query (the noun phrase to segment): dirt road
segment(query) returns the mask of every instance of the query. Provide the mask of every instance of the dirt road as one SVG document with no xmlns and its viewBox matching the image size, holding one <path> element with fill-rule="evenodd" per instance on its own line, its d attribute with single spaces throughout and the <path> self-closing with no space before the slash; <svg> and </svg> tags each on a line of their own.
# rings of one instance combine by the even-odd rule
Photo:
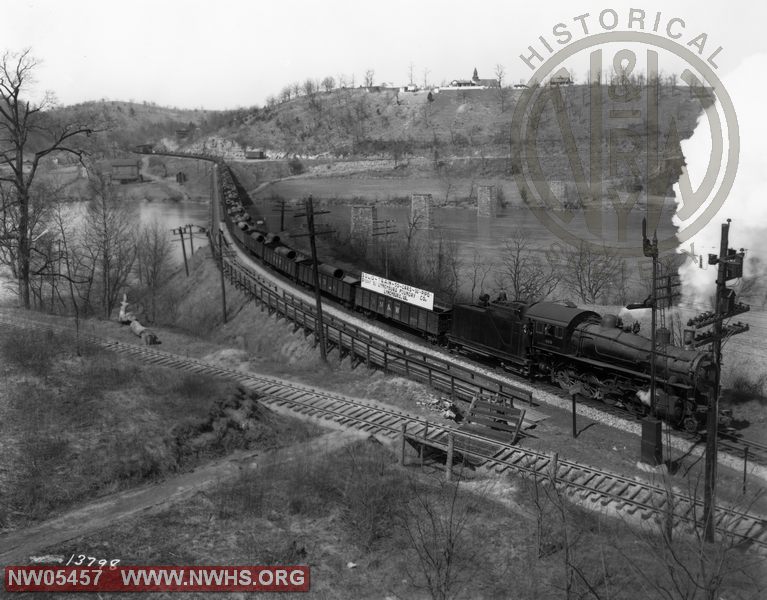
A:
<svg viewBox="0 0 767 600">
<path fill-rule="evenodd" d="M 32 554 L 43 554 L 45 549 L 69 540 L 86 535 L 112 525 L 117 521 L 131 517 L 143 512 L 155 512 L 163 510 L 171 504 L 187 499 L 202 490 L 227 480 L 233 480 L 245 473 L 257 473 L 259 469 L 278 464 L 288 463 L 303 455 L 309 455 L 337 449 L 367 436 L 363 433 L 350 431 L 334 431 L 302 443 L 272 451 L 237 452 L 227 457 L 200 467 L 191 472 L 167 479 L 157 484 L 148 485 L 107 496 L 37 525 L 0 536 L 0 566 L 27 564 Z"/>
</svg>

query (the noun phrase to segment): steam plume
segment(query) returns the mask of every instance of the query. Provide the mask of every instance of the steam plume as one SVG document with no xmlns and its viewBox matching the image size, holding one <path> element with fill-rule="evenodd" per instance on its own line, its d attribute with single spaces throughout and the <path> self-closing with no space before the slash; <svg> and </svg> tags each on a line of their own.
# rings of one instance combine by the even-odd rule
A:
<svg viewBox="0 0 767 600">
<path fill-rule="evenodd" d="M 764 100 L 760 93 L 762 87 L 759 76 L 767 71 L 767 54 L 758 54 L 745 59 L 723 82 L 732 99 L 739 125 L 740 147 L 739 163 L 734 185 L 720 210 L 692 240 L 696 254 L 702 254 L 705 267 L 708 253 L 719 254 L 721 225 L 728 218 L 732 219 L 730 234 L 730 247 L 747 249 L 745 277 L 754 276 L 767 265 L 767 122 Z M 682 149 L 687 163 L 686 167 L 693 189 L 698 187 L 708 167 L 711 147 L 711 135 L 707 118 L 702 116 L 692 137 L 682 142 Z M 688 260 L 680 269 L 685 300 L 708 305 L 715 289 L 715 267 L 701 269 Z M 677 202 L 682 202 L 678 183 L 675 187 Z M 681 245 L 684 250 L 690 250 L 690 240 Z"/>
</svg>

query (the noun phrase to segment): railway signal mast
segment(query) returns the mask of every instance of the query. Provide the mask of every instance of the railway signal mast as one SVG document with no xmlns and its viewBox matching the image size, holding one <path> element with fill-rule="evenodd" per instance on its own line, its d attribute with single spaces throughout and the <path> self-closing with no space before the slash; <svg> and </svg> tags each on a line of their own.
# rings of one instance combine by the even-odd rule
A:
<svg viewBox="0 0 767 600">
<path fill-rule="evenodd" d="M 728 239 L 730 219 L 721 226 L 721 239 L 719 256 L 710 253 L 708 257 L 708 265 L 718 265 L 714 311 L 705 313 L 688 321 L 688 326 L 693 328 L 685 331 L 685 343 L 696 348 L 711 344 L 715 367 L 715 379 L 709 395 L 706 430 L 706 450 L 704 496 L 704 536 L 706 541 L 713 542 L 715 538 L 715 508 L 717 457 L 717 445 L 721 372 L 721 359 L 722 341 L 732 336 L 749 330 L 748 325 L 741 322 L 726 325 L 722 322 L 751 308 L 747 305 L 736 301 L 734 290 L 727 288 L 727 282 L 742 277 L 743 273 L 744 250 L 737 251 L 728 247 Z M 712 328 L 706 332 L 695 335 L 695 329 Z"/>
<path fill-rule="evenodd" d="M 657 349 L 656 310 L 661 299 L 670 302 L 670 298 L 658 298 L 658 248 L 657 231 L 654 235 L 652 241 L 647 236 L 646 219 L 643 219 L 642 225 L 643 245 L 643 255 L 652 259 L 652 278 L 651 295 L 641 303 L 629 304 L 626 308 L 630 310 L 644 308 L 651 308 L 651 340 L 650 363 L 650 415 L 643 423 L 642 427 L 641 458 L 642 462 L 656 466 L 662 463 L 662 425 L 656 414 L 656 375 Z"/>
</svg>

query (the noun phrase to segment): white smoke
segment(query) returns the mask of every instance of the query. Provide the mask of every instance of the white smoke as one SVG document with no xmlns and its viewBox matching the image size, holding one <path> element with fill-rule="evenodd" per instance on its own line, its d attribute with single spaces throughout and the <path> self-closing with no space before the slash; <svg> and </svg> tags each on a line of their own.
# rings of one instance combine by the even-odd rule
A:
<svg viewBox="0 0 767 600">
<path fill-rule="evenodd" d="M 721 226 L 728 218 L 732 220 L 729 237 L 729 247 L 747 249 L 745 276 L 753 275 L 753 270 L 767 263 L 767 175 L 767 109 L 761 92 L 763 85 L 760 77 L 767 71 L 767 54 L 759 54 L 747 58 L 729 75 L 723 79 L 724 87 L 730 95 L 738 119 L 740 143 L 739 163 L 734 185 L 720 210 L 694 238 L 683 243 L 681 249 L 689 251 L 692 243 L 696 254 L 703 255 L 704 270 L 688 261 L 680 269 L 685 300 L 707 304 L 715 291 L 715 267 L 706 266 L 708 253 L 719 255 Z M 707 117 L 702 115 L 692 137 L 681 142 L 687 165 L 686 169 L 693 189 L 697 189 L 709 165 L 711 145 L 711 134 Z M 675 189 L 678 204 L 682 200 L 678 183 Z"/>
</svg>

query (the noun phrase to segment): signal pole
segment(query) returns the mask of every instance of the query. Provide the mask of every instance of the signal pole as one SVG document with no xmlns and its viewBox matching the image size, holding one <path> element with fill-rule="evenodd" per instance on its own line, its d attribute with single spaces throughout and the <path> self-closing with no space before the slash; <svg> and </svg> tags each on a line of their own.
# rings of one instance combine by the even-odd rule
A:
<svg viewBox="0 0 767 600">
<path fill-rule="evenodd" d="M 314 215 L 325 214 L 331 211 L 323 211 L 315 212 L 313 208 L 313 197 L 310 195 L 305 201 L 305 212 L 294 215 L 296 218 L 306 216 L 307 222 L 308 233 L 304 234 L 291 234 L 291 237 L 301 237 L 308 236 L 310 240 L 313 276 L 313 282 L 315 294 L 316 312 L 317 316 L 315 326 L 315 330 L 320 349 L 321 358 L 323 362 L 327 362 L 327 356 L 322 311 L 321 292 L 319 284 L 319 279 L 318 262 L 315 237 L 318 235 L 330 233 L 330 231 L 323 231 L 318 234 L 315 230 Z"/>
<path fill-rule="evenodd" d="M 651 327 L 650 376 L 650 415 L 642 422 L 641 461 L 654 466 L 661 464 L 663 452 L 662 443 L 662 422 L 657 418 L 656 395 L 656 373 L 657 351 L 656 326 L 657 280 L 658 250 L 657 231 L 654 235 L 652 241 L 648 239 L 646 229 L 646 219 L 643 219 L 642 225 L 643 245 L 643 255 L 652 259 L 652 280 L 651 295 L 641 303 L 629 304 L 626 308 L 630 310 L 641 308 L 651 308 Z"/>
</svg>

